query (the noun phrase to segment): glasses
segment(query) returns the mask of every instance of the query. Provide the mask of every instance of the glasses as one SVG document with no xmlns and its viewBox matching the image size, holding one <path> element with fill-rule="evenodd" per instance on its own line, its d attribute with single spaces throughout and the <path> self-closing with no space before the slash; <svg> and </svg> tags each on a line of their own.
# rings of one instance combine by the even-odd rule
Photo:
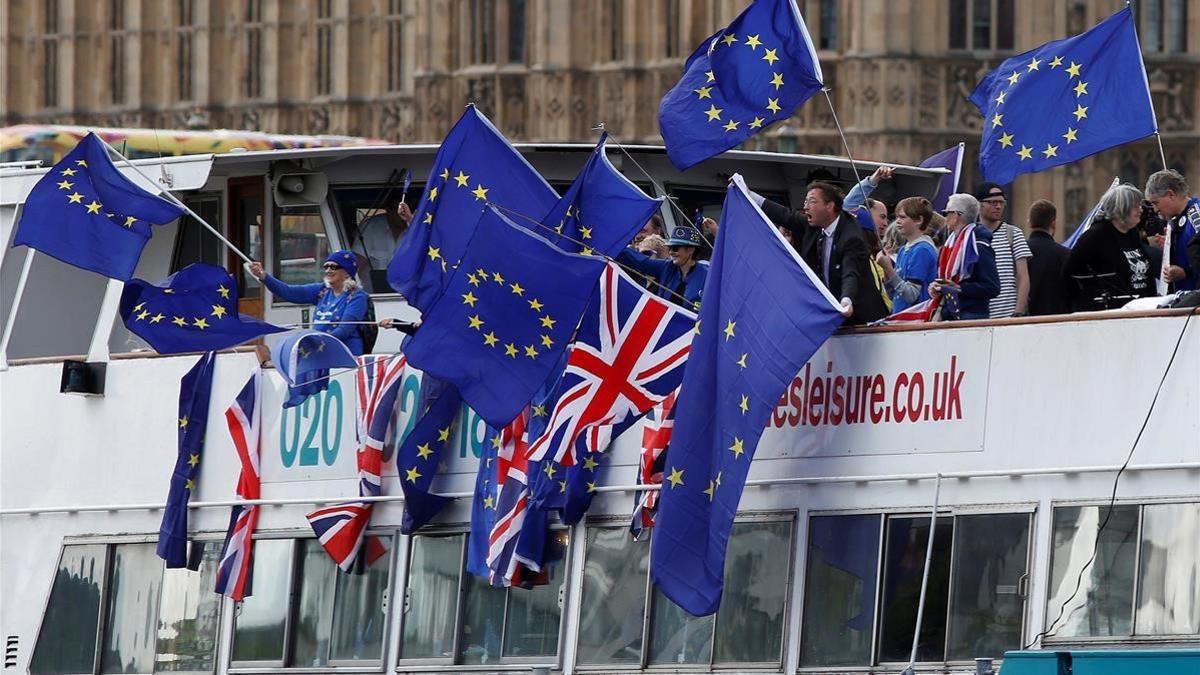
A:
<svg viewBox="0 0 1200 675">
<path fill-rule="evenodd" d="M 952 214 L 961 214 L 961 212 L 956 210 L 944 210 L 940 212 L 943 217 L 948 217 Z"/>
<path fill-rule="evenodd" d="M 683 246 L 675 245 L 671 245 L 667 247 L 670 252 L 677 252 L 681 250 Z"/>
<path fill-rule="evenodd" d="M 328 271 L 332 271 L 339 270 L 342 268 L 338 265 L 333 263 L 327 263 L 322 265 L 323 270 Z"/>
<path fill-rule="evenodd" d="M 995 198 L 990 198 L 982 200 L 981 201 L 982 204 L 997 205 L 1003 205 L 1006 203 L 1006 199 L 1002 197 Z"/>
<path fill-rule="evenodd" d="M 817 204 L 828 203 L 824 200 L 816 199 L 812 198 L 806 198 L 803 203 L 806 205 L 813 205 Z"/>
</svg>

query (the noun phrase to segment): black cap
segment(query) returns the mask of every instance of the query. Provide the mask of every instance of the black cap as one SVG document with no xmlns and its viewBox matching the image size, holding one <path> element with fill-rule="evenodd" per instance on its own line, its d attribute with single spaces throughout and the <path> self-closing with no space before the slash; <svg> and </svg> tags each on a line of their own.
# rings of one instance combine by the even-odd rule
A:
<svg viewBox="0 0 1200 675">
<path fill-rule="evenodd" d="M 990 197 L 1006 197 L 1004 190 L 1000 185 L 993 182 L 984 182 L 977 187 L 973 196 L 978 200 L 981 201 Z"/>
</svg>

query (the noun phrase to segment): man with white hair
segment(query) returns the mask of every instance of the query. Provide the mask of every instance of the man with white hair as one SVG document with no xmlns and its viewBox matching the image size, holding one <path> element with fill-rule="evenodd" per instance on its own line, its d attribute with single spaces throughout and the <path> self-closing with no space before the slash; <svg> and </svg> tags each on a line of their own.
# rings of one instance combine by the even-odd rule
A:
<svg viewBox="0 0 1200 675">
<path fill-rule="evenodd" d="M 992 246 L 992 231 L 976 222 L 979 212 L 979 201 L 969 194 L 959 193 L 948 197 L 946 209 L 942 212 L 949 235 L 939 254 L 939 278 L 930 284 L 930 296 L 957 298 L 957 303 L 942 302 L 942 318 L 975 319 L 988 319 L 990 313 L 989 302 L 999 294 L 1001 287 Z M 964 251 L 963 262 L 957 270 L 951 258 L 957 251 Z M 951 270 L 959 278 L 951 280 Z M 957 312 L 952 308 L 957 304 Z"/>
<path fill-rule="evenodd" d="M 1200 268 L 1200 238 L 1195 237 L 1200 228 L 1200 198 L 1191 196 L 1187 180 L 1175 170 L 1163 170 L 1150 175 L 1145 187 L 1145 197 L 1160 215 L 1167 219 L 1171 235 L 1171 256 L 1162 273 L 1163 280 L 1171 284 L 1171 291 L 1192 290 L 1197 288 L 1197 272 Z"/>
</svg>

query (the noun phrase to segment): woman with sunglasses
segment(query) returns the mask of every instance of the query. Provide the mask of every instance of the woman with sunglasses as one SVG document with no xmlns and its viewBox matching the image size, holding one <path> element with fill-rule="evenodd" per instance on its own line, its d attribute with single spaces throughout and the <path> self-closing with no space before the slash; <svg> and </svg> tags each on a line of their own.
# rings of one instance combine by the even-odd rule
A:
<svg viewBox="0 0 1200 675">
<path fill-rule="evenodd" d="M 647 276 L 656 282 L 651 288 L 656 295 L 697 312 L 700 305 L 700 298 L 706 279 L 709 267 L 709 262 L 696 259 L 702 239 L 699 231 L 693 225 L 679 225 L 673 229 L 671 238 L 667 242 L 668 260 L 661 260 L 652 258 L 631 248 L 623 249 L 617 256 L 617 261 Z"/>
<path fill-rule="evenodd" d="M 313 325 L 314 329 L 331 334 L 341 340 L 355 356 L 363 354 L 364 348 L 360 325 L 354 322 L 366 321 L 368 301 L 367 293 L 360 288 L 355 278 L 357 273 L 357 261 L 355 253 L 348 250 L 339 250 L 330 254 L 323 265 L 323 281 L 300 285 L 290 285 L 266 273 L 260 261 L 249 263 L 249 272 L 258 279 L 275 295 L 288 302 L 315 305 Z"/>
</svg>

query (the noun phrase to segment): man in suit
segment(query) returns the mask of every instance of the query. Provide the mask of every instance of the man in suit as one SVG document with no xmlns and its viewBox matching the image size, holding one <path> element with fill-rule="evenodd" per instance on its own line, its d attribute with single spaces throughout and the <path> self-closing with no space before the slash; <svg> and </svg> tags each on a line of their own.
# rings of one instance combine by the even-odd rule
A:
<svg viewBox="0 0 1200 675">
<path fill-rule="evenodd" d="M 1028 244 L 1033 255 L 1029 260 L 1030 289 L 1028 310 L 1031 316 L 1039 316 L 1070 313 L 1070 306 L 1066 281 L 1063 271 L 1070 250 L 1055 242 L 1054 235 L 1056 224 L 1056 206 L 1047 200 L 1037 200 L 1030 206 L 1028 218 L 1029 235 Z"/>
<path fill-rule="evenodd" d="M 854 218 L 842 211 L 843 195 L 840 189 L 831 183 L 819 181 L 809 184 L 802 212 L 792 210 L 766 199 L 761 205 L 764 212 L 776 225 L 786 227 L 800 234 L 794 245 L 806 262 L 823 281 L 833 296 L 839 299 L 849 324 L 865 324 L 886 317 L 887 311 L 870 269 L 868 248 L 862 232 Z"/>
</svg>

